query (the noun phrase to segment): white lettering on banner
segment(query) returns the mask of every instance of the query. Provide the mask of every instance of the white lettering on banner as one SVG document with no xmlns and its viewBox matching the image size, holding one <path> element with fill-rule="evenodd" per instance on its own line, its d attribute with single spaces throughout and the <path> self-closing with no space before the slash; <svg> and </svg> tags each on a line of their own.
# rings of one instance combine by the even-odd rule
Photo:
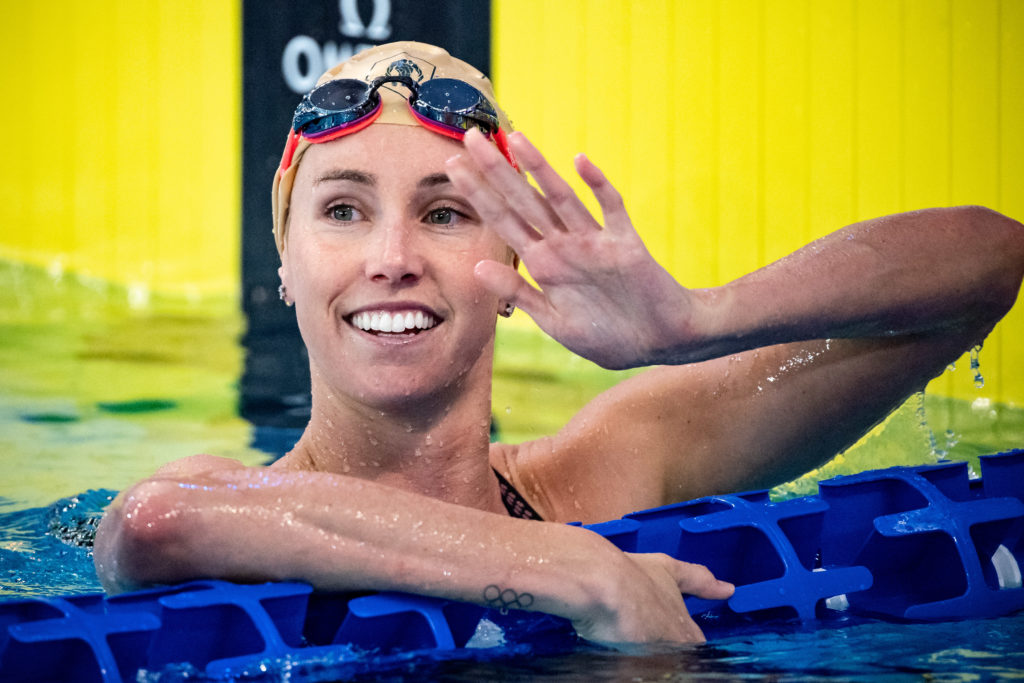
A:
<svg viewBox="0 0 1024 683">
<path fill-rule="evenodd" d="M 372 47 L 375 43 L 344 40 L 339 44 L 328 40 L 322 46 L 313 38 L 307 35 L 298 35 L 290 39 L 283 52 L 281 62 L 283 78 L 290 89 L 297 94 L 302 94 L 312 89 L 321 75 L 328 69 L 350 57 L 358 51 Z M 348 38 L 364 38 L 370 41 L 383 41 L 391 35 L 390 19 L 391 11 L 391 0 L 373 0 L 373 11 L 369 24 L 364 24 L 360 15 L 357 0 L 339 0 L 340 21 L 338 26 L 341 33 Z"/>
<path fill-rule="evenodd" d="M 323 70 L 323 61 L 319 45 L 312 37 L 300 35 L 292 38 L 287 44 L 282 55 L 282 74 L 290 89 L 299 94 L 310 90 Z M 303 57 L 305 61 L 305 70 L 303 70 Z"/>
<path fill-rule="evenodd" d="M 341 18 L 339 29 L 343 35 L 353 38 L 360 38 L 364 37 L 376 41 L 382 41 L 389 37 L 391 33 L 389 22 L 391 10 L 390 0 L 373 0 L 373 13 L 369 25 L 364 25 L 360 16 L 358 7 L 357 0 L 339 0 L 339 7 Z"/>
<path fill-rule="evenodd" d="M 294 37 L 288 42 L 282 55 L 282 74 L 288 87 L 297 94 L 304 94 L 314 87 L 318 79 L 326 70 L 347 59 L 357 52 L 372 47 L 373 43 L 359 43 L 343 42 L 339 45 L 332 41 L 327 41 L 322 47 L 310 36 L 300 35 Z"/>
</svg>

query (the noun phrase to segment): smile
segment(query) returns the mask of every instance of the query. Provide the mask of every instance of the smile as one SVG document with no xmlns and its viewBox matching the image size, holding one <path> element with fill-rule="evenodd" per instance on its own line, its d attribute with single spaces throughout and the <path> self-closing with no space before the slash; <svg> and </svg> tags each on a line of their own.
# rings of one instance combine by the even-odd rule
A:
<svg viewBox="0 0 1024 683">
<path fill-rule="evenodd" d="M 410 332 L 415 333 L 432 328 L 440 321 L 432 315 L 419 310 L 414 311 L 364 311 L 353 314 L 351 318 L 351 324 L 358 329 L 369 332 L 392 333 L 403 333 Z"/>
</svg>

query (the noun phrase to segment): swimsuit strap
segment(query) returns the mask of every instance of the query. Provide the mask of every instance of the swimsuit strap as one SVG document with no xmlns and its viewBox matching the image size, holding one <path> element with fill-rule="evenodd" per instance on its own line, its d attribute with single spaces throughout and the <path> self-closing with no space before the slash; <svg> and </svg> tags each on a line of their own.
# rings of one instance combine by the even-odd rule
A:
<svg viewBox="0 0 1024 683">
<path fill-rule="evenodd" d="M 502 501 L 506 508 L 510 516 L 518 518 L 542 521 L 542 518 L 511 484 L 497 470 L 493 470 L 498 480 L 501 493 Z"/>
</svg>

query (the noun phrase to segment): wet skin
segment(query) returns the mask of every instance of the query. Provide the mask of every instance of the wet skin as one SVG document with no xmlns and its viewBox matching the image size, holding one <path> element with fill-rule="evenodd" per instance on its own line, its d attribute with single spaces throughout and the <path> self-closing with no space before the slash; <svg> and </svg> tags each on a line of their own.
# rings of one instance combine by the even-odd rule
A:
<svg viewBox="0 0 1024 683">
<path fill-rule="evenodd" d="M 1019 223 L 979 207 L 927 210 L 850 225 L 774 264 L 721 287 L 695 291 L 680 286 L 646 253 L 612 184 L 583 157 L 576 168 L 598 198 L 605 222 L 597 222 L 522 135 L 512 135 L 510 145 L 541 191 L 533 190 L 479 134 L 469 134 L 463 146 L 414 126 L 373 125 L 363 132 L 309 149 L 298 171 L 281 273 L 310 353 L 314 404 L 310 424 L 294 450 L 268 470 L 203 456 L 176 462 L 120 495 L 101 525 L 96 547 L 97 570 L 110 590 L 205 576 L 252 579 L 302 578 L 323 589 L 401 589 L 486 604 L 495 587 L 533 598 L 530 608 L 570 617 L 583 637 L 607 643 L 684 642 L 702 638 L 680 599 L 680 592 L 722 599 L 733 591 L 701 568 L 656 555 L 630 555 L 565 521 L 595 521 L 702 495 L 770 486 L 817 466 L 848 445 L 989 331 L 1013 304 L 1024 272 L 1024 232 Z M 552 337 L 590 359 L 613 368 L 663 363 L 599 395 L 557 434 L 520 445 L 488 444 L 494 320 L 507 301 L 519 305 Z M 491 467 L 499 468 L 549 523 L 528 522 L 505 517 Z M 511 267 L 507 243 L 514 247 L 540 288 L 527 284 Z M 399 331 L 382 332 L 384 314 L 403 314 Z"/>
</svg>

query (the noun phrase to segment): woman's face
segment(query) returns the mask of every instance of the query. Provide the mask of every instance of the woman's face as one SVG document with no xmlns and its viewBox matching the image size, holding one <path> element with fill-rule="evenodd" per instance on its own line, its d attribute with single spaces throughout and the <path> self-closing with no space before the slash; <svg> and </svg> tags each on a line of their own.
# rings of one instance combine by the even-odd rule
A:
<svg viewBox="0 0 1024 683">
<path fill-rule="evenodd" d="M 470 381 L 485 383 L 489 393 L 495 315 L 500 301 L 480 286 L 473 275 L 474 265 L 484 258 L 508 262 L 508 249 L 498 236 L 481 223 L 475 211 L 446 178 L 445 161 L 462 150 L 457 142 L 417 126 L 376 124 L 354 135 L 310 147 L 302 158 L 292 193 L 287 238 L 280 273 L 290 298 L 294 300 L 300 329 L 310 354 L 315 384 L 324 382 L 331 394 L 382 408 L 419 400 Z"/>
</svg>

